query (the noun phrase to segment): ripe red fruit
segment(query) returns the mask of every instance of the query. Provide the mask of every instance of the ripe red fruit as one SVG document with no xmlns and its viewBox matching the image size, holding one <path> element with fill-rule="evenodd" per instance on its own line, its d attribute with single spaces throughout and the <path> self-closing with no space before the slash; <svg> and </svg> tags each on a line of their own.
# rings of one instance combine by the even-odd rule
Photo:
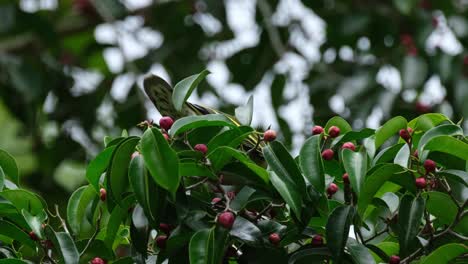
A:
<svg viewBox="0 0 468 264">
<path fill-rule="evenodd" d="M 172 118 L 167 116 L 162 117 L 159 121 L 159 124 L 161 128 L 167 131 L 168 130 L 171 128 L 174 122 Z"/>
<path fill-rule="evenodd" d="M 340 132 L 340 129 L 338 127 L 334 126 L 333 126 L 329 128 L 328 133 L 331 138 L 337 138 L 335 137 L 339 136 Z"/>
<path fill-rule="evenodd" d="M 97 257 L 95 257 L 95 258 L 91 260 L 91 264 L 106 264 L 107 262 L 101 258 Z"/>
<path fill-rule="evenodd" d="M 270 130 L 265 131 L 264 134 L 264 141 L 269 142 L 273 141 L 275 140 L 277 136 L 275 131 L 270 129 Z"/>
<path fill-rule="evenodd" d="M 331 196 L 337 192 L 339 188 L 338 187 L 335 183 L 332 183 L 328 186 L 327 190 L 326 190 L 328 195 Z"/>
<path fill-rule="evenodd" d="M 423 103 L 418 101 L 415 106 L 417 112 L 422 113 L 427 113 L 431 111 L 431 105 Z"/>
<path fill-rule="evenodd" d="M 36 234 L 32 231 L 30 231 L 29 234 L 30 239 L 36 241 L 40 240 L 39 239 Z"/>
<path fill-rule="evenodd" d="M 349 176 L 348 173 L 344 173 L 342 178 L 344 183 L 346 184 L 350 184 Z"/>
<path fill-rule="evenodd" d="M 312 129 L 312 133 L 313 135 L 322 134 L 324 131 L 323 127 L 319 126 L 314 126 Z"/>
<path fill-rule="evenodd" d="M 233 200 L 236 196 L 236 192 L 234 191 L 230 191 L 226 193 L 227 197 L 231 200 Z"/>
<path fill-rule="evenodd" d="M 322 158 L 325 160 L 329 160 L 333 159 L 334 153 L 332 149 L 328 149 L 324 150 L 321 154 Z"/>
<path fill-rule="evenodd" d="M 274 245 L 278 245 L 280 243 L 281 239 L 279 235 L 280 234 L 274 233 L 273 233 L 269 235 L 269 239 L 270 243 L 272 243 Z"/>
<path fill-rule="evenodd" d="M 195 150 L 204 154 L 205 155 L 207 153 L 208 149 L 206 145 L 204 144 L 197 144 L 196 146 L 195 144 L 194 150 Z"/>
<path fill-rule="evenodd" d="M 356 147 L 355 146 L 352 142 L 347 142 L 342 145 L 342 149 L 349 149 L 353 151 L 355 151 Z"/>
<path fill-rule="evenodd" d="M 167 234 L 169 234 L 171 230 L 171 229 L 170 225 L 169 225 L 165 223 L 160 223 L 159 225 L 159 229 L 163 232 Z"/>
<path fill-rule="evenodd" d="M 322 236 L 318 235 L 316 235 L 312 238 L 311 245 L 315 247 L 322 246 L 323 244 L 323 240 Z"/>
<path fill-rule="evenodd" d="M 426 186 L 426 179 L 424 177 L 420 177 L 416 179 L 415 182 L 417 188 L 420 189 L 424 189 Z"/>
<path fill-rule="evenodd" d="M 389 264 L 399 264 L 400 262 L 400 257 L 395 255 L 394 255 L 390 257 Z"/>
<path fill-rule="evenodd" d="M 165 141 L 170 141 L 170 138 L 168 134 L 167 133 L 163 133 L 163 137 L 167 140 Z"/>
<path fill-rule="evenodd" d="M 436 164 L 433 160 L 427 159 L 424 163 L 424 167 L 427 173 L 430 173 L 435 171 L 436 169 Z"/>
<path fill-rule="evenodd" d="M 216 198 L 213 198 L 211 202 L 212 204 L 216 204 L 222 200 L 222 199 L 218 197 L 214 197 Z"/>
<path fill-rule="evenodd" d="M 101 201 L 105 201 L 106 200 L 107 194 L 106 190 L 103 188 L 101 188 L 100 191 L 100 199 Z"/>
<path fill-rule="evenodd" d="M 408 129 L 401 129 L 399 132 L 399 136 L 404 140 L 408 142 L 411 138 L 411 137 L 410 133 Z"/>
<path fill-rule="evenodd" d="M 157 237 L 156 238 L 156 243 L 157 247 L 161 248 L 159 249 L 164 249 L 166 246 L 167 236 L 165 235 L 161 235 Z"/>
<path fill-rule="evenodd" d="M 235 217 L 233 213 L 231 212 L 222 212 L 218 217 L 217 222 L 223 227 L 227 229 L 231 229 L 234 223 L 235 219 Z"/>
<path fill-rule="evenodd" d="M 419 155 L 418 150 L 415 150 L 413 154 L 414 157 L 419 158 Z"/>
</svg>

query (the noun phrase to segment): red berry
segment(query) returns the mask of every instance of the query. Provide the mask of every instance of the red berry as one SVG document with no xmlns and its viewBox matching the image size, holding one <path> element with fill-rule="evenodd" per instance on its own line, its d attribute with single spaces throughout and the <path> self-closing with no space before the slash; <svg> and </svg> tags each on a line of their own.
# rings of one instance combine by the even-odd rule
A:
<svg viewBox="0 0 468 264">
<path fill-rule="evenodd" d="M 211 202 L 212 204 L 216 204 L 220 202 L 222 199 L 218 197 L 214 197 L 216 198 L 213 198 Z"/>
<path fill-rule="evenodd" d="M 100 199 L 101 201 L 105 201 L 106 200 L 107 194 L 106 190 L 103 188 L 101 188 L 100 191 Z"/>
<path fill-rule="evenodd" d="M 168 130 L 171 128 L 174 122 L 172 118 L 167 116 L 162 117 L 159 121 L 159 124 L 161 128 L 167 131 Z"/>
<path fill-rule="evenodd" d="M 163 133 L 163 137 L 167 140 L 165 141 L 170 141 L 170 138 L 168 134 L 167 133 Z"/>
<path fill-rule="evenodd" d="M 97 257 L 95 257 L 95 258 L 91 260 L 91 264 L 106 264 L 107 262 L 101 258 Z"/>
<path fill-rule="evenodd" d="M 323 151 L 322 154 L 321 153 L 323 159 L 325 160 L 329 160 L 333 159 L 334 153 L 332 149 L 327 149 Z"/>
<path fill-rule="evenodd" d="M 204 144 L 197 144 L 196 146 L 195 144 L 194 150 L 195 150 L 204 154 L 205 155 L 207 153 L 208 149 L 206 145 Z"/>
<path fill-rule="evenodd" d="M 331 196 L 337 192 L 339 188 L 338 187 L 335 183 L 331 183 L 328 187 L 326 191 L 327 191 L 327 194 Z"/>
<path fill-rule="evenodd" d="M 53 247 L 53 242 L 50 240 L 44 240 L 43 243 L 44 247 L 48 249 L 54 248 Z"/>
<path fill-rule="evenodd" d="M 275 140 L 277 136 L 275 131 L 273 130 L 268 130 L 264 132 L 264 141 L 269 142 L 270 142 Z"/>
<path fill-rule="evenodd" d="M 350 184 L 349 176 L 348 173 L 344 173 L 342 178 L 344 183 L 346 184 Z"/>
<path fill-rule="evenodd" d="M 157 237 L 156 238 L 156 243 L 157 247 L 161 248 L 159 249 L 164 249 L 166 246 L 167 236 L 165 235 L 161 235 Z"/>
<path fill-rule="evenodd" d="M 323 240 L 322 236 L 318 235 L 316 235 L 312 238 L 311 245 L 315 247 L 322 246 L 323 244 Z"/>
<path fill-rule="evenodd" d="M 278 245 L 280 243 L 281 239 L 279 235 L 280 234 L 274 233 L 273 233 L 269 235 L 269 239 L 270 243 L 272 243 L 274 245 Z"/>
<path fill-rule="evenodd" d="M 231 212 L 223 212 L 218 216 L 218 220 L 217 220 L 220 225 L 227 229 L 231 229 L 234 223 L 235 219 L 235 217 L 233 213 Z"/>
<path fill-rule="evenodd" d="M 131 158 L 132 159 L 140 155 L 141 154 L 137 151 L 136 151 L 132 153 Z"/>
<path fill-rule="evenodd" d="M 415 150 L 413 154 L 414 157 L 418 158 L 419 156 L 418 150 Z"/>
<path fill-rule="evenodd" d="M 399 136 L 404 140 L 408 142 L 411 138 L 410 131 L 409 133 L 408 129 L 401 129 L 399 132 Z"/>
<path fill-rule="evenodd" d="M 404 46 L 408 46 L 413 45 L 413 39 L 411 35 L 407 34 L 403 34 L 400 36 L 401 42 Z"/>
<path fill-rule="evenodd" d="M 427 113 L 431 111 L 431 106 L 428 104 L 426 104 L 422 102 L 417 101 L 415 107 L 417 112 L 422 113 Z"/>
<path fill-rule="evenodd" d="M 226 193 L 227 197 L 231 200 L 233 200 L 236 196 L 236 192 L 232 191 L 230 191 Z"/>
<path fill-rule="evenodd" d="M 399 264 L 400 262 L 400 257 L 395 255 L 394 255 L 390 257 L 389 264 Z"/>
<path fill-rule="evenodd" d="M 355 145 L 351 142 L 347 142 L 342 145 L 342 149 L 349 149 L 353 151 L 355 151 Z"/>
<path fill-rule="evenodd" d="M 312 133 L 313 135 L 322 134 L 324 131 L 323 127 L 319 126 L 314 126 L 312 130 Z"/>
<path fill-rule="evenodd" d="M 30 231 L 29 234 L 30 239 L 36 241 L 40 240 L 39 239 L 36 234 L 32 231 Z"/>
<path fill-rule="evenodd" d="M 415 182 L 417 188 L 420 189 L 424 189 L 426 186 L 426 179 L 424 177 L 420 177 L 416 179 Z"/>
<path fill-rule="evenodd" d="M 171 231 L 171 226 L 165 223 L 160 223 L 159 225 L 159 229 L 163 232 L 167 234 L 169 234 Z"/>
<path fill-rule="evenodd" d="M 436 164 L 433 160 L 427 159 L 424 163 L 424 167 L 427 173 L 430 173 L 435 171 L 436 169 Z"/>
<path fill-rule="evenodd" d="M 328 133 L 331 138 L 337 138 L 335 137 L 339 136 L 340 132 L 340 129 L 338 127 L 334 126 L 333 126 L 329 128 Z"/>
</svg>

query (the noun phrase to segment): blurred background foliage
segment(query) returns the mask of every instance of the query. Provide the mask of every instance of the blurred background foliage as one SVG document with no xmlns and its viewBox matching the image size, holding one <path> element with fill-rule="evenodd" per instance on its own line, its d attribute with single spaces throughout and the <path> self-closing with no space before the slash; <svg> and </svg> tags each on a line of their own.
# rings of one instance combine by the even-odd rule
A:
<svg viewBox="0 0 468 264">
<path fill-rule="evenodd" d="M 59 201 L 83 182 L 86 165 L 102 147 L 104 135 L 117 136 L 126 128 L 130 134 L 142 133 L 135 125 L 148 118 L 158 120 L 159 114 L 147 99 L 141 88 L 142 77 L 151 72 L 161 76 L 173 84 L 187 76 L 209 69 L 212 73 L 199 87 L 190 100 L 232 113 L 235 106 L 245 103 L 251 93 L 255 99 L 254 124 L 262 129 L 271 126 L 279 130 L 286 144 L 295 152 L 314 124 L 322 124 L 334 115 L 342 115 L 356 128 L 377 127 L 392 116 L 402 115 L 409 119 L 426 112 L 441 112 L 457 121 L 468 115 L 468 7 L 468 0 L 393 0 L 379 1 L 357 0 L 315 0 L 311 1 L 289 0 L 152 0 L 20 0 L 16 1 L 0 0 L 0 148 L 4 148 L 17 157 L 25 184 L 46 195 L 48 200 Z"/>
</svg>

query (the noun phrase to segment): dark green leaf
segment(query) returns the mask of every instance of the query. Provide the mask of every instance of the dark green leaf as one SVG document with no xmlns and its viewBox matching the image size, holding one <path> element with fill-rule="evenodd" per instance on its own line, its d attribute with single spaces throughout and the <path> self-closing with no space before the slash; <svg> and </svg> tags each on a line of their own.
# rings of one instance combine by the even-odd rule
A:
<svg viewBox="0 0 468 264">
<path fill-rule="evenodd" d="M 207 70 L 203 70 L 201 73 L 190 76 L 184 79 L 175 85 L 172 95 L 172 99 L 174 106 L 175 107 L 177 111 L 181 111 L 183 107 L 184 104 L 189 97 L 193 91 L 198 85 L 210 72 Z"/>
<path fill-rule="evenodd" d="M 241 210 L 246 206 L 249 201 L 250 197 L 254 194 L 256 190 L 247 186 L 244 186 L 239 192 L 234 199 L 234 200 L 231 201 L 230 206 L 231 209 L 237 212 Z"/>
<path fill-rule="evenodd" d="M 78 264 L 80 256 L 78 251 L 73 240 L 68 233 L 64 232 L 55 232 L 50 226 L 46 226 L 45 231 L 47 236 L 52 242 L 55 248 L 58 252 L 62 261 L 67 264 Z"/>
<path fill-rule="evenodd" d="M 19 174 L 18 167 L 14 158 L 7 152 L 1 149 L 0 150 L 0 166 L 3 170 L 3 172 L 6 176 L 16 184 L 19 185 Z"/>
<path fill-rule="evenodd" d="M 400 204 L 398 221 L 399 227 L 399 232 L 400 254 L 401 257 L 406 257 L 412 252 L 410 251 L 414 246 L 414 241 L 420 229 L 419 228 L 421 224 L 421 219 L 423 215 L 425 204 L 424 199 L 420 196 L 415 197 L 411 195 L 405 195 L 402 199 Z"/>
<path fill-rule="evenodd" d="M 462 244 L 450 243 L 451 244 L 446 244 L 441 246 L 435 250 L 429 255 L 421 260 L 420 264 L 436 264 L 452 263 L 449 261 L 451 261 L 457 257 L 462 255 L 468 253 L 468 246 Z"/>
<path fill-rule="evenodd" d="M 349 251 L 354 263 L 362 263 L 371 264 L 376 263 L 374 259 L 367 248 L 362 244 L 358 243 L 355 239 L 349 238 L 347 243 L 347 247 Z"/>
<path fill-rule="evenodd" d="M 424 150 L 437 151 L 449 154 L 460 158 L 468 161 L 468 144 L 462 141 L 450 136 L 439 136 L 434 138 L 433 138 L 425 145 Z"/>
<path fill-rule="evenodd" d="M 39 214 L 34 216 L 32 215 L 27 211 L 23 209 L 21 212 L 25 220 L 31 229 L 38 237 L 42 239 L 43 238 L 42 229 L 42 225 L 47 218 L 47 215 L 45 211 L 43 211 Z"/>
<path fill-rule="evenodd" d="M 323 162 L 321 156 L 320 147 L 321 137 L 320 135 L 316 135 L 311 137 L 305 142 L 300 151 L 299 162 L 301 168 L 303 173 L 306 178 L 314 187 L 318 192 L 324 192 L 325 188 L 325 180 Z"/>
<path fill-rule="evenodd" d="M 21 189 L 17 189 L 15 190 L 5 190 L 0 193 L 0 196 L 8 200 L 20 211 L 24 209 L 28 211 L 34 215 L 40 214 L 47 206 L 41 197 L 35 194 L 25 190 Z"/>
<path fill-rule="evenodd" d="M 405 168 L 408 168 L 409 163 L 410 159 L 410 149 L 408 145 L 409 144 L 404 144 L 399 151 L 395 157 L 394 162 L 394 163 L 399 165 Z"/>
<path fill-rule="evenodd" d="M 262 234 L 259 228 L 255 225 L 249 221 L 242 217 L 238 216 L 237 216 L 233 226 L 231 230 L 230 231 L 230 235 L 231 235 L 238 238 L 247 243 L 257 243 L 261 240 Z"/>
<path fill-rule="evenodd" d="M 449 225 L 453 222 L 456 216 L 458 211 L 458 207 L 452 200 L 449 195 L 441 192 L 432 191 L 428 192 L 422 193 L 422 197 L 426 199 L 426 209 L 429 213 L 437 218 L 442 224 Z"/>
<path fill-rule="evenodd" d="M 211 127 L 213 126 L 222 127 L 226 126 L 231 127 L 235 127 L 234 123 L 224 115 L 220 114 L 207 114 L 209 115 L 183 117 L 174 122 L 173 126 L 171 127 L 170 132 L 171 137 L 180 134 L 189 130 L 201 127 Z"/>
<path fill-rule="evenodd" d="M 339 206 L 332 211 L 328 219 L 326 227 L 326 235 L 327 245 L 331 252 L 334 259 L 339 264 L 343 256 L 344 248 L 348 239 L 350 226 L 352 222 L 354 211 L 353 207 L 349 206 Z"/>
<path fill-rule="evenodd" d="M 359 152 L 355 152 L 349 149 L 343 149 L 342 154 L 343 163 L 345 170 L 349 175 L 350 182 L 353 189 L 358 195 L 358 197 L 361 192 L 362 186 L 363 186 L 367 170 L 367 153 L 363 147 Z"/>
<path fill-rule="evenodd" d="M 331 258 L 331 254 L 328 248 L 308 248 L 300 250 L 299 250 L 293 253 L 289 259 L 288 264 L 296 264 L 315 263 L 323 263 L 324 260 L 329 259 L 330 256 Z"/>
<path fill-rule="evenodd" d="M 94 187 L 97 192 L 99 192 L 100 188 L 99 186 L 99 182 L 101 175 L 107 168 L 110 162 L 112 155 L 113 152 L 116 147 L 117 146 L 113 146 L 107 148 L 96 156 L 90 163 L 88 166 L 86 173 L 86 177 L 90 184 Z"/>
<path fill-rule="evenodd" d="M 143 135 L 141 142 L 141 150 L 146 166 L 150 172 L 151 175 L 157 184 L 170 192 L 174 196 L 177 189 L 180 183 L 179 164 L 179 160 L 176 153 L 169 145 L 159 130 L 155 129 L 147 129 Z"/>
<path fill-rule="evenodd" d="M 16 226 L 4 220 L 0 220 L 0 235 L 5 236 L 12 239 L 17 241 L 31 248 L 31 249 L 35 249 L 36 245 L 34 241 L 29 237 L 29 235 L 22 230 Z"/>
<path fill-rule="evenodd" d="M 210 168 L 205 165 L 195 162 L 182 162 L 180 163 L 179 164 L 179 170 L 180 176 L 194 176 L 207 177 L 211 179 L 217 179 L 216 175 L 210 170 Z"/>
<path fill-rule="evenodd" d="M 97 195 L 92 185 L 87 185 L 89 186 L 84 186 L 75 191 L 71 196 L 68 202 L 67 209 L 67 220 L 71 230 L 74 234 L 78 236 L 80 232 L 87 208 L 92 201 L 97 197 Z"/>
<path fill-rule="evenodd" d="M 423 135 L 419 141 L 417 149 L 418 149 L 419 156 L 420 156 L 423 161 L 427 155 L 427 154 L 428 153 L 424 154 L 424 148 L 427 143 L 432 139 L 439 136 L 457 136 L 455 135 L 463 136 L 463 131 L 460 126 L 448 124 L 450 125 L 443 125 L 435 127 L 429 130 Z"/>
<path fill-rule="evenodd" d="M 386 140 L 387 140 L 391 137 L 397 135 L 399 131 L 399 130 L 403 129 L 407 127 L 407 120 L 404 118 L 400 116 L 392 118 L 388 121 L 381 127 L 375 132 L 375 146 L 377 150 Z"/>
</svg>

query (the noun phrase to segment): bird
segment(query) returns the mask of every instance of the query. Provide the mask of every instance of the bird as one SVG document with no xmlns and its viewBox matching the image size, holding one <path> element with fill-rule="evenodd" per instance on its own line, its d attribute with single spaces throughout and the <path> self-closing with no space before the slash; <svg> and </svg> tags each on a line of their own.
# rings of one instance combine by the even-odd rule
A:
<svg viewBox="0 0 468 264">
<path fill-rule="evenodd" d="M 177 110 L 172 100 L 172 96 L 173 88 L 162 78 L 156 75 L 149 75 L 144 79 L 143 84 L 144 90 L 150 100 L 160 113 L 163 116 L 168 116 L 177 120 L 183 117 L 194 115 L 198 115 L 219 114 L 223 115 L 227 118 L 234 124 L 237 126 L 242 126 L 241 122 L 234 116 L 209 107 L 187 102 L 185 102 L 181 110 Z M 248 137 L 244 143 L 243 146 L 249 149 L 256 149 L 259 154 L 262 152 L 260 148 L 264 146 L 264 142 L 262 140 L 253 134 Z"/>
</svg>

